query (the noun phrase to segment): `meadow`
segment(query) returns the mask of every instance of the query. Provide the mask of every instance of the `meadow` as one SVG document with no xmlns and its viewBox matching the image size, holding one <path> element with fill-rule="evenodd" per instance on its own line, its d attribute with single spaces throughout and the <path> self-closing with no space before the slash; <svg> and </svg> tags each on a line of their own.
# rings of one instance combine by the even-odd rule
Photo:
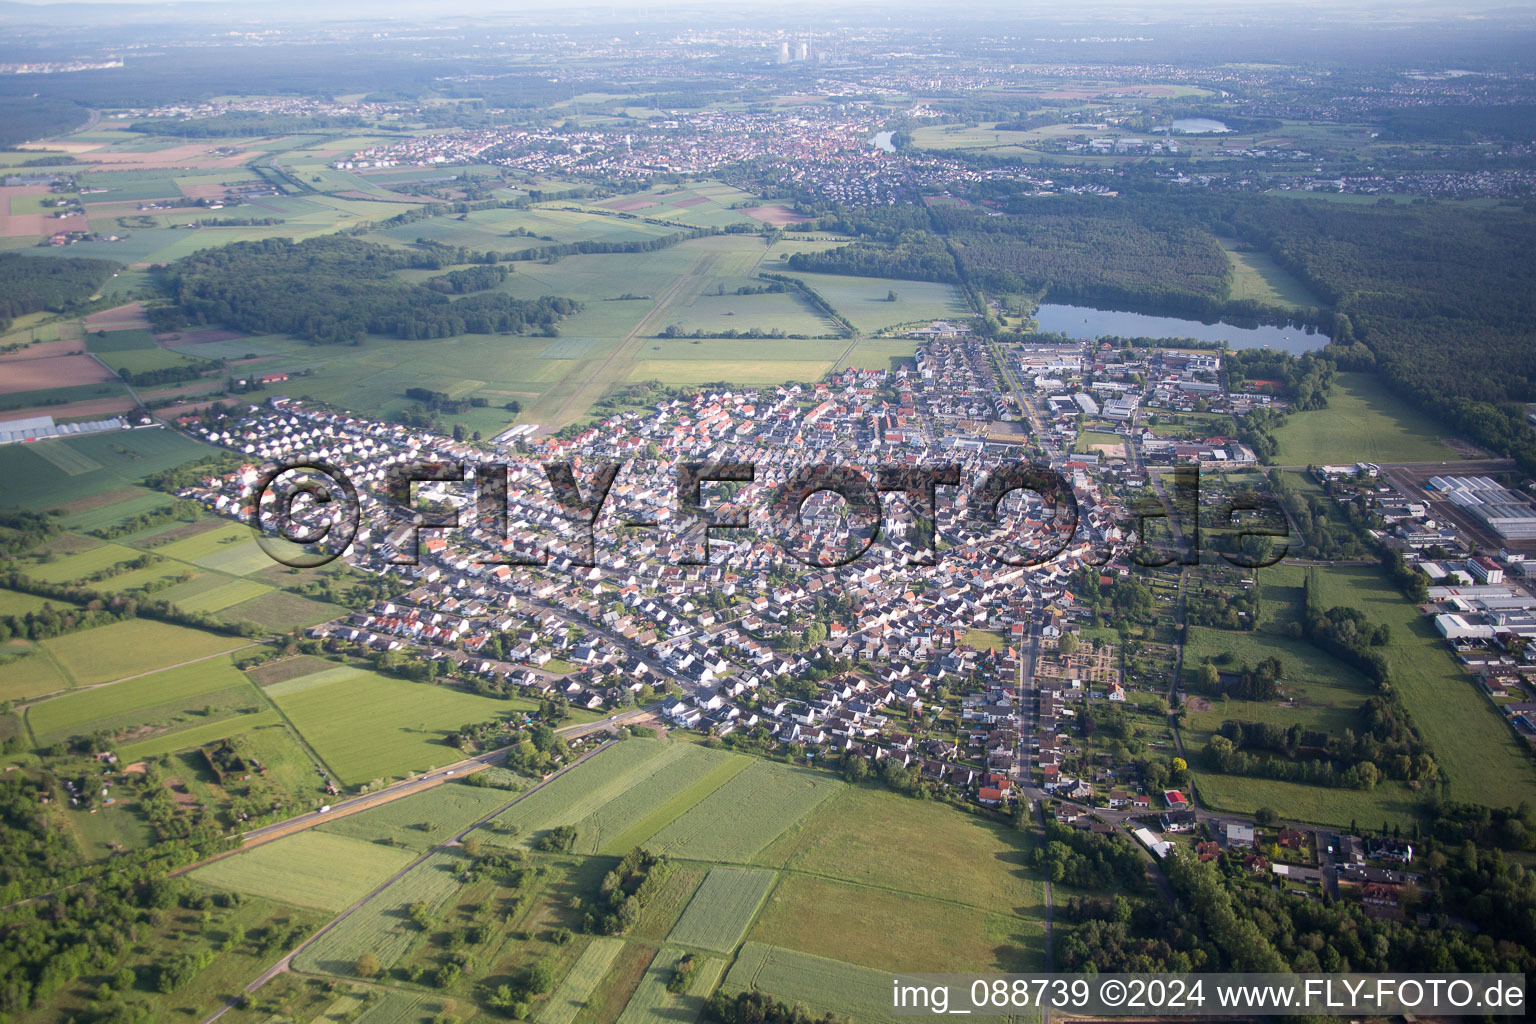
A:
<svg viewBox="0 0 1536 1024">
<path fill-rule="evenodd" d="M 613 938 L 599 937 L 592 940 L 572 969 L 568 972 L 550 999 L 539 1008 L 535 1018 L 538 1024 L 572 1024 L 608 972 L 615 959 L 625 947 L 625 941 Z"/>
<path fill-rule="evenodd" d="M 400 777 L 461 760 L 465 755 L 442 742 L 446 734 L 464 724 L 500 717 L 520 705 L 426 683 L 410 682 L 358 668 L 333 671 L 324 684 L 284 693 L 266 692 L 282 713 L 345 785 L 354 786 L 374 780 Z"/>
<path fill-rule="evenodd" d="M 1429 620 L 1407 601 L 1376 566 L 1333 566 L 1319 572 L 1325 607 L 1343 605 L 1360 609 L 1372 622 L 1388 625 L 1392 637 L 1384 649 L 1394 686 L 1409 714 L 1449 781 L 1443 795 L 1452 800 L 1472 800 L 1492 806 L 1516 806 L 1523 801 L 1536 801 L 1536 771 L 1527 752 L 1467 673 L 1454 660 Z"/>
<path fill-rule="evenodd" d="M 696 1020 L 702 1011 L 707 990 L 704 986 L 711 986 L 719 971 L 719 961 L 711 961 L 716 965 L 712 970 L 708 962 L 696 968 L 699 973 L 690 979 L 689 990 L 683 993 L 671 993 L 666 986 L 675 973 L 677 965 L 686 955 L 683 951 L 671 948 L 662 948 L 656 954 L 618 1019 L 617 1024 L 666 1024 L 670 1022 Z"/>
<path fill-rule="evenodd" d="M 1275 463 L 1289 465 L 1336 464 L 1458 460 L 1463 457 L 1440 441 L 1455 434 L 1387 389 L 1374 375 L 1361 373 L 1339 373 L 1324 409 L 1293 413 L 1275 434 L 1280 447 Z"/>
<path fill-rule="evenodd" d="M 45 640 L 41 643 L 69 676 L 73 685 L 82 686 L 148 673 L 166 666 L 205 658 L 248 645 L 244 639 L 146 619 L 132 619 Z"/>
<path fill-rule="evenodd" d="M 772 871 L 726 867 L 716 867 L 711 870 L 668 936 L 668 942 L 729 954 L 741 940 L 777 878 Z"/>
<path fill-rule="evenodd" d="M 667 823 L 684 813 L 752 764 L 752 759 L 744 755 L 726 756 L 698 747 L 689 747 L 698 752 L 665 766 L 625 794 L 612 800 L 577 823 L 579 834 L 576 851 L 621 855 L 642 844 Z"/>
<path fill-rule="evenodd" d="M 372 952 L 385 966 L 395 963 L 422 938 L 422 932 L 410 921 L 409 908 L 413 903 L 424 903 L 435 909 L 448 900 L 458 888 L 457 874 L 463 863 L 457 852 L 435 851 L 378 896 L 366 903 L 295 957 L 294 966 L 299 970 L 354 977 L 356 959 L 365 952 Z"/>
<path fill-rule="evenodd" d="M 210 722 L 162 732 L 149 738 L 116 745 L 114 752 L 127 764 L 204 745 L 271 726 L 281 726 L 281 720 L 272 709 L 262 709 L 251 713 L 237 714 Z"/>
<path fill-rule="evenodd" d="M 690 752 L 699 749 L 690 744 L 641 739 L 629 739 L 612 745 L 570 769 L 557 780 L 530 794 L 486 826 L 487 833 L 506 835 L 515 827 L 519 844 L 531 846 L 543 832 L 564 825 L 574 825 L 601 811 L 612 801 L 629 799 L 630 792 L 676 763 L 699 756 Z M 498 838 L 490 841 L 505 842 Z"/>
<path fill-rule="evenodd" d="M 1228 297 L 1232 301 L 1252 300 L 1270 306 L 1299 309 L 1325 305 L 1301 282 L 1283 268 L 1268 254 L 1260 251 L 1246 250 L 1223 244 L 1233 272 L 1232 284 Z"/>
<path fill-rule="evenodd" d="M 222 858 L 197 869 L 188 876 L 201 884 L 338 914 L 415 858 L 413 853 L 385 845 L 311 829 Z"/>
<path fill-rule="evenodd" d="M 316 826 L 319 831 L 371 843 L 388 843 L 400 848 L 422 852 L 440 843 L 514 798 L 515 794 L 506 790 L 458 784 L 447 784 Z"/>
<path fill-rule="evenodd" d="M 991 912 L 983 908 L 789 872 L 781 879 L 749 934 L 750 941 L 894 972 L 1034 971 L 1044 969 L 1043 930 L 1038 921 Z M 942 872 L 941 861 L 934 860 L 936 874 Z"/>
<path fill-rule="evenodd" d="M 910 324 L 969 315 L 968 307 L 959 289 L 952 284 L 846 275 L 779 270 L 766 262 L 761 269 L 784 273 L 801 281 L 821 296 L 860 331 L 867 334 L 899 324 Z M 888 297 L 891 292 L 897 293 L 893 303 Z"/>
<path fill-rule="evenodd" d="M 803 1003 L 820 1012 L 831 1012 L 865 1024 L 899 1024 L 902 1019 L 891 1014 L 891 980 L 888 972 L 749 941 L 743 947 L 722 983 L 722 990 L 732 993 L 756 989 L 790 1004 Z"/>
<path fill-rule="evenodd" d="M 152 732 L 201 720 L 241 707 L 261 704 L 257 691 L 223 658 L 206 663 L 175 668 L 103 687 L 62 695 L 30 706 L 26 713 L 28 725 L 41 746 L 75 735 L 129 731 L 131 736 L 149 738 Z"/>
<path fill-rule="evenodd" d="M 682 859 L 745 863 L 844 784 L 826 774 L 759 759 L 685 813 L 665 826 L 643 843 L 649 849 Z"/>
<path fill-rule="evenodd" d="M 13 639 L 0 646 L 0 701 L 19 701 L 66 689 L 72 684 L 48 651 L 36 642 Z"/>
<path fill-rule="evenodd" d="M 1027 916 L 1040 914 L 1044 895 L 1034 870 L 1026 866 L 1034 843 L 1030 834 L 937 801 L 913 801 L 876 785 L 846 786 L 756 858 L 755 863 L 968 904 L 985 909 Z M 944 864 L 944 871 L 934 871 L 934 864 Z"/>
<path fill-rule="evenodd" d="M 145 476 L 211 454 L 215 450 L 172 431 L 161 429 L 143 429 L 47 440 L 24 445 L 0 445 L 0 479 L 6 479 L 4 502 L 32 510 L 44 510 L 142 480 Z M 68 459 L 69 469 L 61 468 L 60 463 Z"/>
</svg>

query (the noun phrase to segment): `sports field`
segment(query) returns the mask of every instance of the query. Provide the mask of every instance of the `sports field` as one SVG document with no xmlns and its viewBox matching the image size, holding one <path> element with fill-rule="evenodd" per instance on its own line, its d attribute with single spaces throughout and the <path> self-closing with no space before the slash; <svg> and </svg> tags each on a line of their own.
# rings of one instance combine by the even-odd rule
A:
<svg viewBox="0 0 1536 1024">
<path fill-rule="evenodd" d="M 411 851 L 310 829 L 211 863 L 194 871 L 190 878 L 207 885 L 335 913 L 343 910 L 413 859 Z"/>
<path fill-rule="evenodd" d="M 1325 409 L 1293 413 L 1275 434 L 1280 446 L 1275 462 L 1286 465 L 1349 464 L 1359 461 L 1378 462 L 1445 461 L 1463 458 L 1440 439 L 1456 436 L 1449 428 L 1441 425 L 1387 389 L 1374 375 L 1359 373 L 1339 373 Z"/>
</svg>

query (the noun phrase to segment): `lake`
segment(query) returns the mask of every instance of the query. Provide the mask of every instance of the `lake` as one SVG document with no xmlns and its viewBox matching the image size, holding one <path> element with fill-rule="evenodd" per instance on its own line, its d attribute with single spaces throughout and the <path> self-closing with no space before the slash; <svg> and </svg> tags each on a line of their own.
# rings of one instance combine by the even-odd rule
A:
<svg viewBox="0 0 1536 1024">
<path fill-rule="evenodd" d="M 889 153 L 893 153 L 896 151 L 892 141 L 893 135 L 893 131 L 883 131 L 876 134 L 870 141 L 877 148 Z"/>
<path fill-rule="evenodd" d="M 1073 338 L 1096 338 L 1104 336 L 1162 338 L 1190 338 L 1207 342 L 1225 342 L 1232 348 L 1269 348 L 1297 354 L 1322 348 L 1329 340 L 1325 334 L 1293 325 L 1275 326 L 1240 327 L 1222 322 L 1208 324 L 1186 319 L 1049 303 L 1040 305 L 1035 315 L 1041 331 L 1050 333 L 1061 332 Z"/>
<path fill-rule="evenodd" d="M 1225 124 L 1217 120 L 1205 118 L 1184 118 L 1172 120 L 1172 131 L 1188 134 L 1199 134 L 1226 133 L 1232 130 Z"/>
</svg>

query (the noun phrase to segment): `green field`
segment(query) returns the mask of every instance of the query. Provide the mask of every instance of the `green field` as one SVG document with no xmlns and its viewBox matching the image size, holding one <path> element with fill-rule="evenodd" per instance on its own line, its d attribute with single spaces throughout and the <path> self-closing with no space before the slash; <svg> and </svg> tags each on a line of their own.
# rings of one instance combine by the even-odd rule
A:
<svg viewBox="0 0 1536 1024">
<path fill-rule="evenodd" d="M 751 941 L 895 972 L 1034 971 L 1045 969 L 1041 922 L 990 911 L 984 908 L 789 872 L 775 889 L 749 935 Z M 934 861 L 937 873 L 942 873 L 941 861 Z"/>
<path fill-rule="evenodd" d="M 0 646 L 0 701 L 17 701 L 65 689 L 71 685 L 70 681 L 47 650 L 38 644 L 22 640 L 11 640 Z"/>
<path fill-rule="evenodd" d="M 621 939 L 598 937 L 593 940 L 550 998 L 538 1011 L 535 1018 L 538 1024 L 572 1024 L 602 980 L 625 945 Z"/>
<path fill-rule="evenodd" d="M 41 745 L 73 735 L 131 727 L 137 724 L 168 724 L 169 716 L 199 717 L 193 709 L 220 703 L 254 705 L 262 703 L 257 692 L 227 658 L 212 658 L 205 661 L 161 671 L 122 682 L 52 698 L 27 708 L 27 722 Z M 83 638 L 93 632 L 118 629 L 120 625 L 139 625 L 136 620 L 58 639 L 67 640 Z M 151 657 L 154 649 L 140 656 Z"/>
<path fill-rule="evenodd" d="M 373 952 L 385 966 L 395 963 L 421 938 L 421 932 L 409 921 L 408 908 L 414 903 L 425 903 L 432 907 L 441 906 L 458 888 L 457 872 L 462 868 L 462 859 L 456 852 L 436 851 L 378 896 L 368 902 L 297 956 L 293 964 L 298 970 L 352 977 L 357 958 L 365 952 Z"/>
<path fill-rule="evenodd" d="M 1420 819 L 1424 794 L 1412 791 L 1403 784 L 1385 781 L 1369 791 L 1313 786 L 1267 779 L 1224 775 L 1201 772 L 1197 775 L 1196 790 L 1200 803 L 1214 810 L 1250 816 L 1263 806 L 1275 810 L 1286 820 L 1328 825 L 1345 831 L 1354 823 L 1361 829 L 1379 829 L 1384 823 L 1409 831 Z"/>
<path fill-rule="evenodd" d="M 1453 800 L 1468 800 L 1492 806 L 1516 806 L 1523 801 L 1536 801 L 1536 770 L 1527 751 L 1469 676 L 1454 660 L 1428 618 L 1401 596 L 1376 566 L 1337 566 L 1321 571 L 1325 606 L 1344 605 L 1362 610 L 1372 622 L 1388 624 L 1392 639 L 1385 649 L 1393 684 L 1415 725 L 1451 782 L 1444 795 Z"/>
<path fill-rule="evenodd" d="M 1240 250 L 1229 245 L 1223 245 L 1233 272 L 1232 283 L 1228 297 L 1232 301 L 1252 300 L 1265 305 L 1289 308 L 1307 308 L 1325 305 L 1300 281 L 1276 263 L 1272 257 L 1263 252 Z"/>
<path fill-rule="evenodd" d="M 770 871 L 716 866 L 711 870 L 668 937 L 668 941 L 680 945 L 700 948 L 729 954 L 741 940 L 775 881 L 775 874 Z"/>
<path fill-rule="evenodd" d="M 298 692 L 277 694 L 267 691 L 285 716 L 346 785 L 358 785 L 372 780 L 403 776 L 463 759 L 464 754 L 442 742 L 446 733 L 468 722 L 479 722 L 504 715 L 520 705 L 424 683 L 409 682 L 360 668 L 333 672 L 323 685 L 311 686 Z"/>
<path fill-rule="evenodd" d="M 1455 434 L 1388 390 L 1374 375 L 1359 373 L 1339 373 L 1325 409 L 1292 413 L 1275 435 L 1279 443 L 1278 465 L 1337 464 L 1457 460 L 1463 457 L 1440 441 L 1444 439 Z"/>
<path fill-rule="evenodd" d="M 5 480 L 3 503 L 41 511 L 128 484 L 138 483 L 146 476 L 213 453 L 212 449 L 170 430 L 142 429 L 36 442 L 31 444 L 0 446 L 0 478 Z M 64 458 L 89 460 L 100 467 L 74 473 L 67 472 L 57 464 Z"/>
<path fill-rule="evenodd" d="M 514 798 L 515 794 L 501 789 L 477 787 L 461 784 L 445 784 L 380 806 L 318 825 L 319 831 L 373 843 L 386 843 L 420 852 L 440 843 Z"/>
<path fill-rule="evenodd" d="M 954 901 L 990 910 L 1030 917 L 1040 915 L 1044 897 L 1035 871 L 1027 865 L 1032 846 L 1031 835 L 940 802 L 913 801 L 879 786 L 845 787 L 761 854 L 755 863 Z M 944 864 L 944 871 L 934 871 L 934 864 Z"/>
<path fill-rule="evenodd" d="M 603 810 L 613 801 L 631 799 L 630 791 L 677 763 L 698 758 L 700 749 L 691 744 L 638 739 L 630 739 L 613 745 L 573 767 L 552 783 L 530 794 L 486 827 L 491 832 L 504 832 L 514 826 L 519 830 L 518 843 L 530 846 L 542 832 L 564 825 L 574 825 Z M 595 845 L 582 842 L 589 850 Z"/>
<path fill-rule="evenodd" d="M 115 751 L 124 762 L 130 763 L 200 746 L 269 726 L 280 725 L 281 721 L 277 714 L 268 708 L 253 713 L 236 715 L 208 723 L 165 732 L 141 741 L 118 744 Z"/>
<path fill-rule="evenodd" d="M 213 862 L 194 871 L 190 877 L 203 884 L 335 913 L 347 908 L 413 859 L 414 855 L 406 850 L 310 829 Z"/>
<path fill-rule="evenodd" d="M 968 316 L 969 310 L 959 289 L 951 284 L 870 277 L 781 270 L 765 262 L 763 269 L 788 274 L 809 286 L 858 329 L 867 334 L 891 326 Z M 897 295 L 897 301 L 891 302 L 888 297 L 893 290 Z"/>
<path fill-rule="evenodd" d="M 29 613 L 42 611 L 47 605 L 60 612 L 78 607 L 71 602 L 49 599 L 26 593 L 0 588 L 0 616 L 13 616 L 22 617 Z"/>
<path fill-rule="evenodd" d="M 835 1013 L 864 1024 L 898 1024 L 906 1018 L 891 1015 L 891 980 L 888 972 L 749 941 L 743 947 L 725 978 L 721 988 L 730 993 L 756 989 L 790 1004 L 804 1003 L 817 1011 Z"/>
<path fill-rule="evenodd" d="M 696 1020 L 702 1011 L 706 993 L 696 995 L 696 989 L 706 982 L 712 983 L 709 976 L 718 974 L 718 968 L 711 972 L 707 964 L 695 969 L 701 973 L 690 980 L 690 991 L 678 995 L 668 991 L 667 984 L 676 972 L 677 964 L 688 954 L 676 949 L 664 948 L 658 951 L 618 1019 L 618 1024 L 667 1024 L 671 1022 Z"/>
<path fill-rule="evenodd" d="M 727 862 L 746 862 L 844 784 L 827 774 L 767 761 L 756 761 L 644 842 L 648 848 L 677 858 Z"/>
<path fill-rule="evenodd" d="M 133 619 L 42 641 L 43 645 L 71 677 L 75 685 L 83 686 L 146 673 L 161 667 L 204 658 L 248 645 L 246 640 L 151 620 Z"/>
</svg>

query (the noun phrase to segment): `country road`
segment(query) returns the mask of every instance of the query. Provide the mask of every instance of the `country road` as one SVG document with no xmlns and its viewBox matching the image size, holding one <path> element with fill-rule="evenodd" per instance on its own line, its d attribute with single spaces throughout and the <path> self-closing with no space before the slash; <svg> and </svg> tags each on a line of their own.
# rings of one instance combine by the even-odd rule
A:
<svg viewBox="0 0 1536 1024">
<path fill-rule="evenodd" d="M 436 787 L 481 770 L 505 759 L 510 747 L 502 747 L 394 784 L 389 787 L 330 805 L 329 812 L 313 811 L 243 833 L 241 846 L 176 870 L 171 875 L 182 875 L 208 864 L 324 823 L 365 811 Z M 597 721 L 560 727 L 555 733 L 565 738 L 579 738 L 651 713 L 660 705 L 648 705 Z"/>
<path fill-rule="evenodd" d="M 337 927 L 353 914 L 440 851 L 459 844 L 469 832 L 502 814 L 522 800 L 548 785 L 607 747 L 609 741 L 600 745 L 459 831 L 425 852 L 385 880 L 287 953 L 271 967 L 246 986 L 244 993 L 254 993 L 276 976 L 289 970 L 295 956 Z M 230 999 L 219 1009 L 203 1019 L 202 1024 L 211 1024 L 237 1005 L 239 997 Z M 608 727 L 612 720 L 581 727 L 587 729 Z M 445 776 L 438 774 L 439 784 Z M 505 750 L 494 753 L 504 754 Z"/>
</svg>

